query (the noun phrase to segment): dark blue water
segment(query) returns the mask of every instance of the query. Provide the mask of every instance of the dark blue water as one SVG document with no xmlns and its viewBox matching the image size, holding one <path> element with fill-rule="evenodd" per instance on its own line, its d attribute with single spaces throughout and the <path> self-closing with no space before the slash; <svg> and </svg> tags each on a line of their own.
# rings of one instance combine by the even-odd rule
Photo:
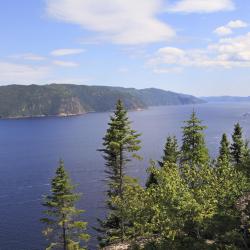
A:
<svg viewBox="0 0 250 250">
<path fill-rule="evenodd" d="M 90 249 L 95 249 L 94 231 L 90 228 L 96 224 L 96 217 L 102 217 L 103 213 L 104 171 L 104 163 L 97 149 L 101 147 L 102 139 L 106 129 L 110 113 L 93 113 L 82 116 L 66 118 L 43 118 L 16 120 L 0 120 L 0 250 L 41 250 L 45 248 L 45 241 L 41 234 L 42 226 L 39 221 L 42 209 L 41 203 L 42 195 L 48 193 L 50 180 L 54 174 L 58 159 L 62 157 L 65 161 L 65 165 L 75 183 L 79 183 L 78 190 L 84 194 L 78 206 L 86 210 L 84 217 L 89 223 L 89 231 L 93 238 L 90 244 Z M 187 119 L 194 107 L 200 117 L 208 127 L 206 133 L 208 146 L 213 157 L 217 154 L 218 143 L 223 132 L 232 133 L 234 123 L 239 121 L 244 129 L 246 138 L 250 138 L 250 118 L 244 118 L 242 114 L 250 112 L 250 103 L 232 104 L 205 104 L 193 106 L 173 106 L 157 107 L 142 111 L 129 113 L 134 128 L 142 133 L 142 147 L 141 154 L 145 159 L 141 162 L 129 167 L 129 173 L 143 181 L 146 176 L 145 170 L 150 159 L 158 159 L 161 155 L 164 142 L 166 136 L 175 134 L 180 140 L 182 121 Z"/>
</svg>

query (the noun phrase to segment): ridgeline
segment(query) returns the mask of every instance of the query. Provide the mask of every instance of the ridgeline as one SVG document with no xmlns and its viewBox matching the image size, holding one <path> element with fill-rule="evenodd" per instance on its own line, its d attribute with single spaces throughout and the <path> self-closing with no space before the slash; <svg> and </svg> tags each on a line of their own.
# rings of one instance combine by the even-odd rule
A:
<svg viewBox="0 0 250 250">
<path fill-rule="evenodd" d="M 190 95 L 185 95 L 153 88 L 143 89 L 140 90 L 132 88 L 101 86 L 74 85 L 70 84 L 51 84 L 49 85 L 30 85 L 26 86 L 20 85 L 16 85 L 0 86 L 0 118 L 19 118 L 30 117 L 53 116 L 66 116 L 83 114 L 89 112 L 98 112 L 111 111 L 116 103 L 117 99 L 121 99 L 124 103 L 126 108 L 130 110 L 144 109 L 150 106 L 194 104 L 205 102 L 202 100 Z"/>
</svg>

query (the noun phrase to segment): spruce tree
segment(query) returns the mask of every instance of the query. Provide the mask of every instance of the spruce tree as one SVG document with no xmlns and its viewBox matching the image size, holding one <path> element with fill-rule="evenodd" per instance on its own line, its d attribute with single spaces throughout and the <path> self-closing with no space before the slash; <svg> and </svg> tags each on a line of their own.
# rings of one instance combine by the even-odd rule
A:
<svg viewBox="0 0 250 250">
<path fill-rule="evenodd" d="M 170 137 L 172 136 L 168 136 L 166 140 L 165 146 L 163 152 L 162 160 L 158 162 L 161 168 L 167 162 L 171 163 L 175 163 L 176 164 L 178 160 L 179 154 L 178 148 L 178 144 L 176 136 Z"/>
<path fill-rule="evenodd" d="M 122 209 L 118 209 L 113 203 L 113 200 L 118 197 L 123 202 L 123 194 L 126 183 L 128 179 L 126 175 L 126 165 L 134 158 L 141 158 L 135 153 L 141 148 L 140 145 L 139 134 L 131 128 L 131 123 L 128 117 L 127 112 L 121 100 L 118 100 L 114 113 L 110 119 L 109 126 L 103 139 L 103 149 L 100 149 L 106 162 L 106 168 L 105 172 L 107 176 L 108 189 L 107 192 L 107 199 L 106 203 L 108 210 L 108 215 L 104 221 L 99 220 L 101 226 L 98 230 L 102 235 L 99 237 L 100 245 L 107 245 L 116 240 L 120 240 L 123 241 L 125 236 L 125 223 Z"/>
<path fill-rule="evenodd" d="M 219 163 L 217 164 L 227 164 L 227 166 L 230 162 L 230 144 L 227 138 L 227 135 L 224 133 L 222 136 L 222 138 L 220 144 L 219 154 L 217 162 Z"/>
<path fill-rule="evenodd" d="M 239 123 L 237 123 L 234 128 L 234 132 L 232 136 L 232 141 L 233 141 L 230 148 L 231 152 L 231 156 L 233 160 L 233 162 L 237 168 L 241 168 L 242 160 L 243 162 L 244 146 L 244 142 L 242 134 L 242 129 Z"/>
<path fill-rule="evenodd" d="M 190 165 L 190 166 L 199 165 L 205 164 L 209 162 L 209 157 L 208 150 L 205 144 L 204 133 L 203 133 L 207 126 L 203 126 L 201 120 L 198 119 L 195 112 L 193 111 L 189 120 L 185 121 L 186 125 L 186 126 L 183 127 L 183 134 L 181 152 L 182 153 L 181 158 L 181 163 L 184 164 L 186 163 Z"/>
<path fill-rule="evenodd" d="M 162 167 L 163 167 L 165 163 L 171 163 L 176 164 L 178 160 L 179 157 L 178 144 L 176 136 L 170 137 L 172 136 L 168 136 L 166 140 L 165 147 L 164 145 L 163 155 L 160 162 L 159 160 L 158 163 L 161 168 Z M 157 181 L 154 175 L 155 174 L 151 172 L 146 183 L 146 187 L 148 187 L 152 184 L 157 184 Z"/>
<path fill-rule="evenodd" d="M 43 204 L 46 208 L 45 213 L 46 217 L 42 218 L 41 221 L 48 227 L 42 232 L 47 238 L 49 242 L 49 245 L 47 249 L 79 250 L 84 250 L 83 243 L 90 237 L 85 232 L 87 223 L 80 220 L 79 219 L 80 214 L 84 212 L 83 210 L 79 210 L 75 207 L 75 203 L 79 200 L 80 195 L 74 192 L 74 187 L 71 183 L 70 179 L 64 167 L 64 162 L 60 159 L 59 166 L 56 171 L 56 174 L 51 183 L 51 194 L 46 196 Z"/>
<path fill-rule="evenodd" d="M 242 167 L 241 169 L 243 172 L 247 177 L 249 181 L 250 184 L 250 154 L 249 141 L 246 141 L 244 145 L 243 156 L 242 163 Z"/>
</svg>

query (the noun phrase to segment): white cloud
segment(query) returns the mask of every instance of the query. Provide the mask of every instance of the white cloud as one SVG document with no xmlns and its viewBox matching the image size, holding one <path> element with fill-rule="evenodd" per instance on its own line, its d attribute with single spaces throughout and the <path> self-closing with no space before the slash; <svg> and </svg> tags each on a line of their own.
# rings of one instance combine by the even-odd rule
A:
<svg viewBox="0 0 250 250">
<path fill-rule="evenodd" d="M 157 53 L 156 61 L 163 62 L 161 63 L 174 64 L 179 64 L 185 57 L 185 52 L 183 50 L 173 47 L 163 47 L 165 48 L 160 48 Z"/>
<path fill-rule="evenodd" d="M 217 28 L 216 28 L 214 32 L 215 33 L 219 36 L 224 36 L 229 35 L 233 33 L 231 28 L 225 26 L 221 26 Z"/>
<path fill-rule="evenodd" d="M 168 25 L 162 21 L 159 20 L 156 16 L 163 11 L 163 7 L 164 1 L 162 0 L 147 1 L 143 0 L 101 0 L 51 0 L 47 0 L 47 12 L 50 16 L 59 20 L 79 25 L 85 29 L 95 32 L 97 32 L 99 39 L 110 41 L 113 43 L 130 45 L 135 44 L 150 43 L 169 40 L 175 35 L 174 30 Z"/>
<path fill-rule="evenodd" d="M 82 53 L 86 50 L 82 49 L 59 49 L 51 51 L 50 55 L 51 54 L 53 56 L 62 56 L 73 55 Z"/>
<path fill-rule="evenodd" d="M 234 29 L 237 28 L 243 28 L 248 26 L 249 25 L 245 22 L 241 20 L 233 20 L 235 21 L 230 21 L 227 26 L 230 28 Z"/>
<path fill-rule="evenodd" d="M 221 67 L 225 68 L 242 67 L 250 67 L 250 32 L 242 36 L 238 36 L 233 38 L 228 38 L 220 39 L 216 44 L 210 44 L 207 48 L 201 49 L 189 49 L 185 50 L 180 48 L 168 47 L 161 48 L 148 60 L 147 65 L 151 67 L 155 73 L 165 73 L 168 69 L 190 67 Z"/>
<path fill-rule="evenodd" d="M 207 64 L 209 60 L 205 52 L 206 51 L 195 49 L 189 50 L 185 50 L 173 47 L 164 47 L 159 49 L 153 57 L 148 61 L 148 65 L 149 65 L 153 66 L 154 70 L 154 71 L 163 68 L 167 69 L 166 68 L 165 66 L 174 67 L 197 66 L 201 66 L 206 63 Z"/>
<path fill-rule="evenodd" d="M 46 60 L 46 58 L 42 56 L 37 55 L 32 53 L 26 53 L 22 54 L 18 54 L 9 56 L 9 58 L 18 59 L 33 61 L 41 61 Z"/>
<path fill-rule="evenodd" d="M 215 29 L 214 33 L 215 33 L 219 36 L 225 36 L 229 35 L 233 33 L 233 29 L 237 29 L 247 27 L 248 25 L 247 23 L 241 20 L 235 20 L 231 21 L 227 24 L 225 26 L 221 26 Z"/>
<path fill-rule="evenodd" d="M 220 58 L 223 58 L 232 64 L 238 64 L 242 66 L 248 66 L 250 63 L 250 32 L 244 35 L 232 38 L 228 38 L 220 39 L 218 43 L 210 45 L 208 48 L 211 51 L 216 51 Z"/>
<path fill-rule="evenodd" d="M 168 11 L 175 12 L 194 13 L 209 13 L 221 11 L 229 11 L 234 9 L 234 4 L 232 0 L 181 0 L 176 3 L 168 8 Z"/>
<path fill-rule="evenodd" d="M 42 66 L 36 67 L 38 66 L 33 66 L 22 64 L 17 64 L 5 62 L 0 62 L 0 83 L 3 84 L 26 84 L 37 83 L 37 82 L 42 80 L 47 77 L 50 73 L 50 69 L 48 67 Z"/>
<path fill-rule="evenodd" d="M 54 65 L 64 67 L 75 67 L 79 66 L 79 64 L 75 62 L 70 61 L 66 61 L 56 60 L 52 62 Z"/>
</svg>

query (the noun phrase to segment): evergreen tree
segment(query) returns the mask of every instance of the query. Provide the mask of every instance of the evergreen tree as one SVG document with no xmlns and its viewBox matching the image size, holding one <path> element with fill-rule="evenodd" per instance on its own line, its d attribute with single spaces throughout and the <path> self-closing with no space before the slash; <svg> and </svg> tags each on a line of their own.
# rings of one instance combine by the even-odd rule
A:
<svg viewBox="0 0 250 250">
<path fill-rule="evenodd" d="M 208 150 L 205 144 L 204 136 L 203 132 L 206 127 L 207 126 L 203 126 L 201 121 L 197 118 L 196 113 L 193 111 L 189 120 L 185 121 L 186 125 L 186 126 L 183 127 L 183 136 L 182 141 L 183 143 L 181 149 L 182 153 L 181 158 L 181 163 L 185 164 L 186 163 L 190 165 L 190 166 L 199 165 L 205 164 L 209 162 L 209 157 Z"/>
<path fill-rule="evenodd" d="M 124 201 L 123 196 L 124 189 L 129 179 L 126 175 L 125 171 L 127 163 L 131 161 L 133 157 L 138 159 L 140 158 L 136 153 L 140 148 L 139 134 L 131 128 L 131 123 L 127 115 L 127 112 L 121 100 L 118 100 L 114 114 L 110 119 L 109 126 L 103 140 L 103 144 L 104 148 L 99 151 L 101 151 L 106 162 L 106 170 L 108 187 L 107 194 L 107 200 L 106 202 L 109 213 L 105 221 L 99 221 L 101 228 L 97 229 L 102 235 L 99 237 L 100 245 L 106 245 L 117 239 L 123 241 L 125 236 L 125 223 L 122 209 L 118 209 L 113 203 L 113 199 L 117 197 L 123 201 Z"/>
<path fill-rule="evenodd" d="M 244 146 L 244 142 L 242 134 L 242 129 L 239 123 L 237 123 L 234 128 L 234 132 L 232 136 L 232 144 L 230 148 L 231 152 L 231 156 L 233 160 L 233 162 L 237 168 L 241 168 L 242 160 L 243 160 Z"/>
<path fill-rule="evenodd" d="M 46 214 L 46 217 L 40 220 L 48 226 L 43 232 L 43 233 L 48 239 L 50 243 L 47 249 L 80 250 L 85 250 L 82 245 L 84 241 L 88 240 L 89 236 L 85 232 L 87 224 L 88 223 L 78 220 L 78 216 L 85 211 L 76 209 L 75 204 L 79 198 L 79 194 L 74 193 L 74 187 L 71 183 L 70 179 L 64 167 L 64 162 L 60 159 L 59 166 L 56 171 L 56 174 L 51 183 L 51 194 L 46 196 L 43 205 L 48 209 L 43 212 Z"/>
<path fill-rule="evenodd" d="M 248 179 L 250 184 L 250 152 L 249 143 L 250 142 L 246 141 L 244 147 L 243 154 L 242 165 L 242 169 L 241 169 Z"/>
<path fill-rule="evenodd" d="M 166 162 L 176 164 L 178 160 L 179 157 L 178 144 L 176 136 L 170 137 L 172 136 L 168 136 L 164 147 L 163 154 L 161 161 L 158 161 L 159 166 L 162 167 L 163 167 Z M 146 187 L 148 187 L 152 184 L 157 184 L 157 181 L 154 175 L 154 173 L 150 172 L 148 179 L 146 183 Z"/>
<path fill-rule="evenodd" d="M 160 161 L 158 162 L 161 168 L 167 162 L 171 163 L 175 163 L 176 164 L 178 160 L 179 155 L 178 146 L 177 138 L 174 135 L 173 137 L 169 136 L 168 136 L 166 141 L 164 149 L 164 153 L 162 157 L 162 161 Z"/>
<path fill-rule="evenodd" d="M 227 138 L 227 135 L 224 133 L 222 136 L 222 138 L 220 144 L 219 154 L 217 162 L 219 163 L 217 164 L 227 164 L 227 166 L 230 162 L 230 144 Z"/>
</svg>

